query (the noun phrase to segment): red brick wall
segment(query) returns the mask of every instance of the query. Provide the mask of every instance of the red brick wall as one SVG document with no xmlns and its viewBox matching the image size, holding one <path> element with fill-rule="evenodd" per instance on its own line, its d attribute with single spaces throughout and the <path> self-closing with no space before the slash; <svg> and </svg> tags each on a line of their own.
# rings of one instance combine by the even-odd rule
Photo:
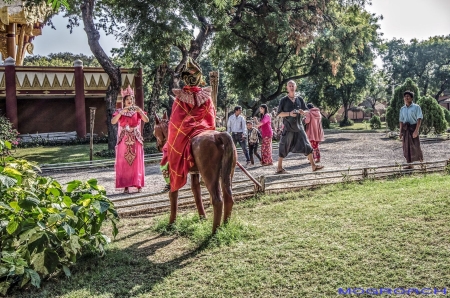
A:
<svg viewBox="0 0 450 298">
<path fill-rule="evenodd" d="M 17 99 L 19 125 L 18 130 L 20 134 L 28 133 L 32 134 L 39 132 L 39 133 L 52 132 L 70 132 L 76 130 L 75 115 L 75 107 L 74 98 L 55 98 L 23 99 Z"/>
<path fill-rule="evenodd" d="M 96 107 L 94 127 L 94 133 L 100 136 L 103 134 L 107 134 L 106 115 L 106 104 L 104 98 L 86 98 L 85 104 L 86 110 L 86 132 L 89 133 L 90 131 L 90 111 L 89 107 Z"/>
<path fill-rule="evenodd" d="M 69 132 L 76 131 L 75 105 L 74 98 L 42 98 L 40 99 L 18 99 L 18 108 L 19 130 L 20 134 L 28 133 L 32 134 L 36 133 L 57 132 Z M 100 134 L 107 134 L 106 117 L 106 108 L 103 98 L 86 98 L 86 131 L 89 132 L 90 126 L 89 122 L 90 116 L 90 112 L 89 107 L 97 107 L 95 118 L 94 133 Z M 4 100 L 0 102 L 0 110 L 4 104 Z"/>
</svg>

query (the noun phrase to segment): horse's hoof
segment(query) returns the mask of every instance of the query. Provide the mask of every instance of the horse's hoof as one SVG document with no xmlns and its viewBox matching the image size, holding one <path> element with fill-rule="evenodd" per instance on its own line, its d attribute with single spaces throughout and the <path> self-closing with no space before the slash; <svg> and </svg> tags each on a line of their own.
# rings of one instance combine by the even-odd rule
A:
<svg viewBox="0 0 450 298">
<path fill-rule="evenodd" d="M 207 220 L 206 215 L 200 215 L 199 218 L 202 222 L 203 221 Z"/>
</svg>

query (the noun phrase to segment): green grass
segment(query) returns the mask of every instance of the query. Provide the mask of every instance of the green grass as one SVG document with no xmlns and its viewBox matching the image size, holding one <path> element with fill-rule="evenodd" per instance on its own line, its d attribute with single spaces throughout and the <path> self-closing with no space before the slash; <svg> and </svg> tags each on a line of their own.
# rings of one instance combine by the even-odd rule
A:
<svg viewBox="0 0 450 298">
<path fill-rule="evenodd" d="M 13 156 L 17 158 L 24 158 L 30 161 L 36 162 L 39 164 L 46 164 L 61 163 L 72 162 L 87 161 L 89 160 L 90 150 L 89 144 L 83 144 L 81 145 L 55 146 L 47 147 L 19 148 L 12 151 Z M 100 144 L 94 144 L 94 153 L 102 150 L 107 149 L 108 145 L 105 143 Z M 93 160 L 102 159 L 104 158 L 93 156 Z"/>
<path fill-rule="evenodd" d="M 222 228 L 222 233 L 231 235 L 223 238 L 208 236 L 212 221 L 200 222 L 196 216 L 190 214 L 182 216 L 174 228 L 166 230 L 167 217 L 126 219 L 121 220 L 119 237 L 110 245 L 104 258 L 84 258 L 72 269 L 73 277 L 68 280 L 57 276 L 45 282 L 42 290 L 31 289 L 16 295 L 22 297 L 276 297 L 341 297 L 337 289 L 350 287 L 379 288 L 413 287 L 418 288 L 448 287 L 450 276 L 450 175 L 428 175 L 424 177 L 407 177 L 396 180 L 371 181 L 331 186 L 281 195 L 265 196 L 236 204 L 233 213 L 234 224 Z M 208 208 L 208 216 L 213 212 Z"/>
<path fill-rule="evenodd" d="M 342 130 L 349 131 L 366 131 L 364 132 L 373 131 L 384 131 L 386 128 L 385 122 L 382 122 L 382 125 L 380 129 L 373 130 L 370 128 L 370 124 L 369 122 L 365 123 L 359 122 L 355 122 L 352 126 L 340 127 L 339 128 L 339 123 L 330 123 L 330 129 Z"/>
</svg>

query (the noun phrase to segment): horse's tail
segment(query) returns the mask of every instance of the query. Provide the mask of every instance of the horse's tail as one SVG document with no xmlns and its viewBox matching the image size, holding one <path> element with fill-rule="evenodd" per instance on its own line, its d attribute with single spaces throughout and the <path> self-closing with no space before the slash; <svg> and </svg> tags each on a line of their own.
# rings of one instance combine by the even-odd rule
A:
<svg viewBox="0 0 450 298">
<path fill-rule="evenodd" d="M 231 193 L 231 183 L 236 163 L 236 150 L 232 138 L 227 132 L 222 132 L 216 135 L 216 139 L 219 143 L 224 145 L 224 151 L 222 160 L 221 165 L 221 176 L 222 190 L 226 189 Z"/>
</svg>

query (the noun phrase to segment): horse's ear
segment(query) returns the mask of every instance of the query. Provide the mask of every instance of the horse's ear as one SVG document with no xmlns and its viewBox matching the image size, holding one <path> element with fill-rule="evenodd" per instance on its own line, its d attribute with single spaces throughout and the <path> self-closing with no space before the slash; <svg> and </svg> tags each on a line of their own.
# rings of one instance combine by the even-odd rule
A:
<svg viewBox="0 0 450 298">
<path fill-rule="evenodd" d="M 167 120 L 168 118 L 166 110 L 163 115 L 163 118 L 161 119 Z"/>
<path fill-rule="evenodd" d="M 154 115 L 156 125 L 159 125 L 160 123 L 160 119 L 158 115 L 157 116 L 156 112 L 153 113 Z"/>
</svg>

